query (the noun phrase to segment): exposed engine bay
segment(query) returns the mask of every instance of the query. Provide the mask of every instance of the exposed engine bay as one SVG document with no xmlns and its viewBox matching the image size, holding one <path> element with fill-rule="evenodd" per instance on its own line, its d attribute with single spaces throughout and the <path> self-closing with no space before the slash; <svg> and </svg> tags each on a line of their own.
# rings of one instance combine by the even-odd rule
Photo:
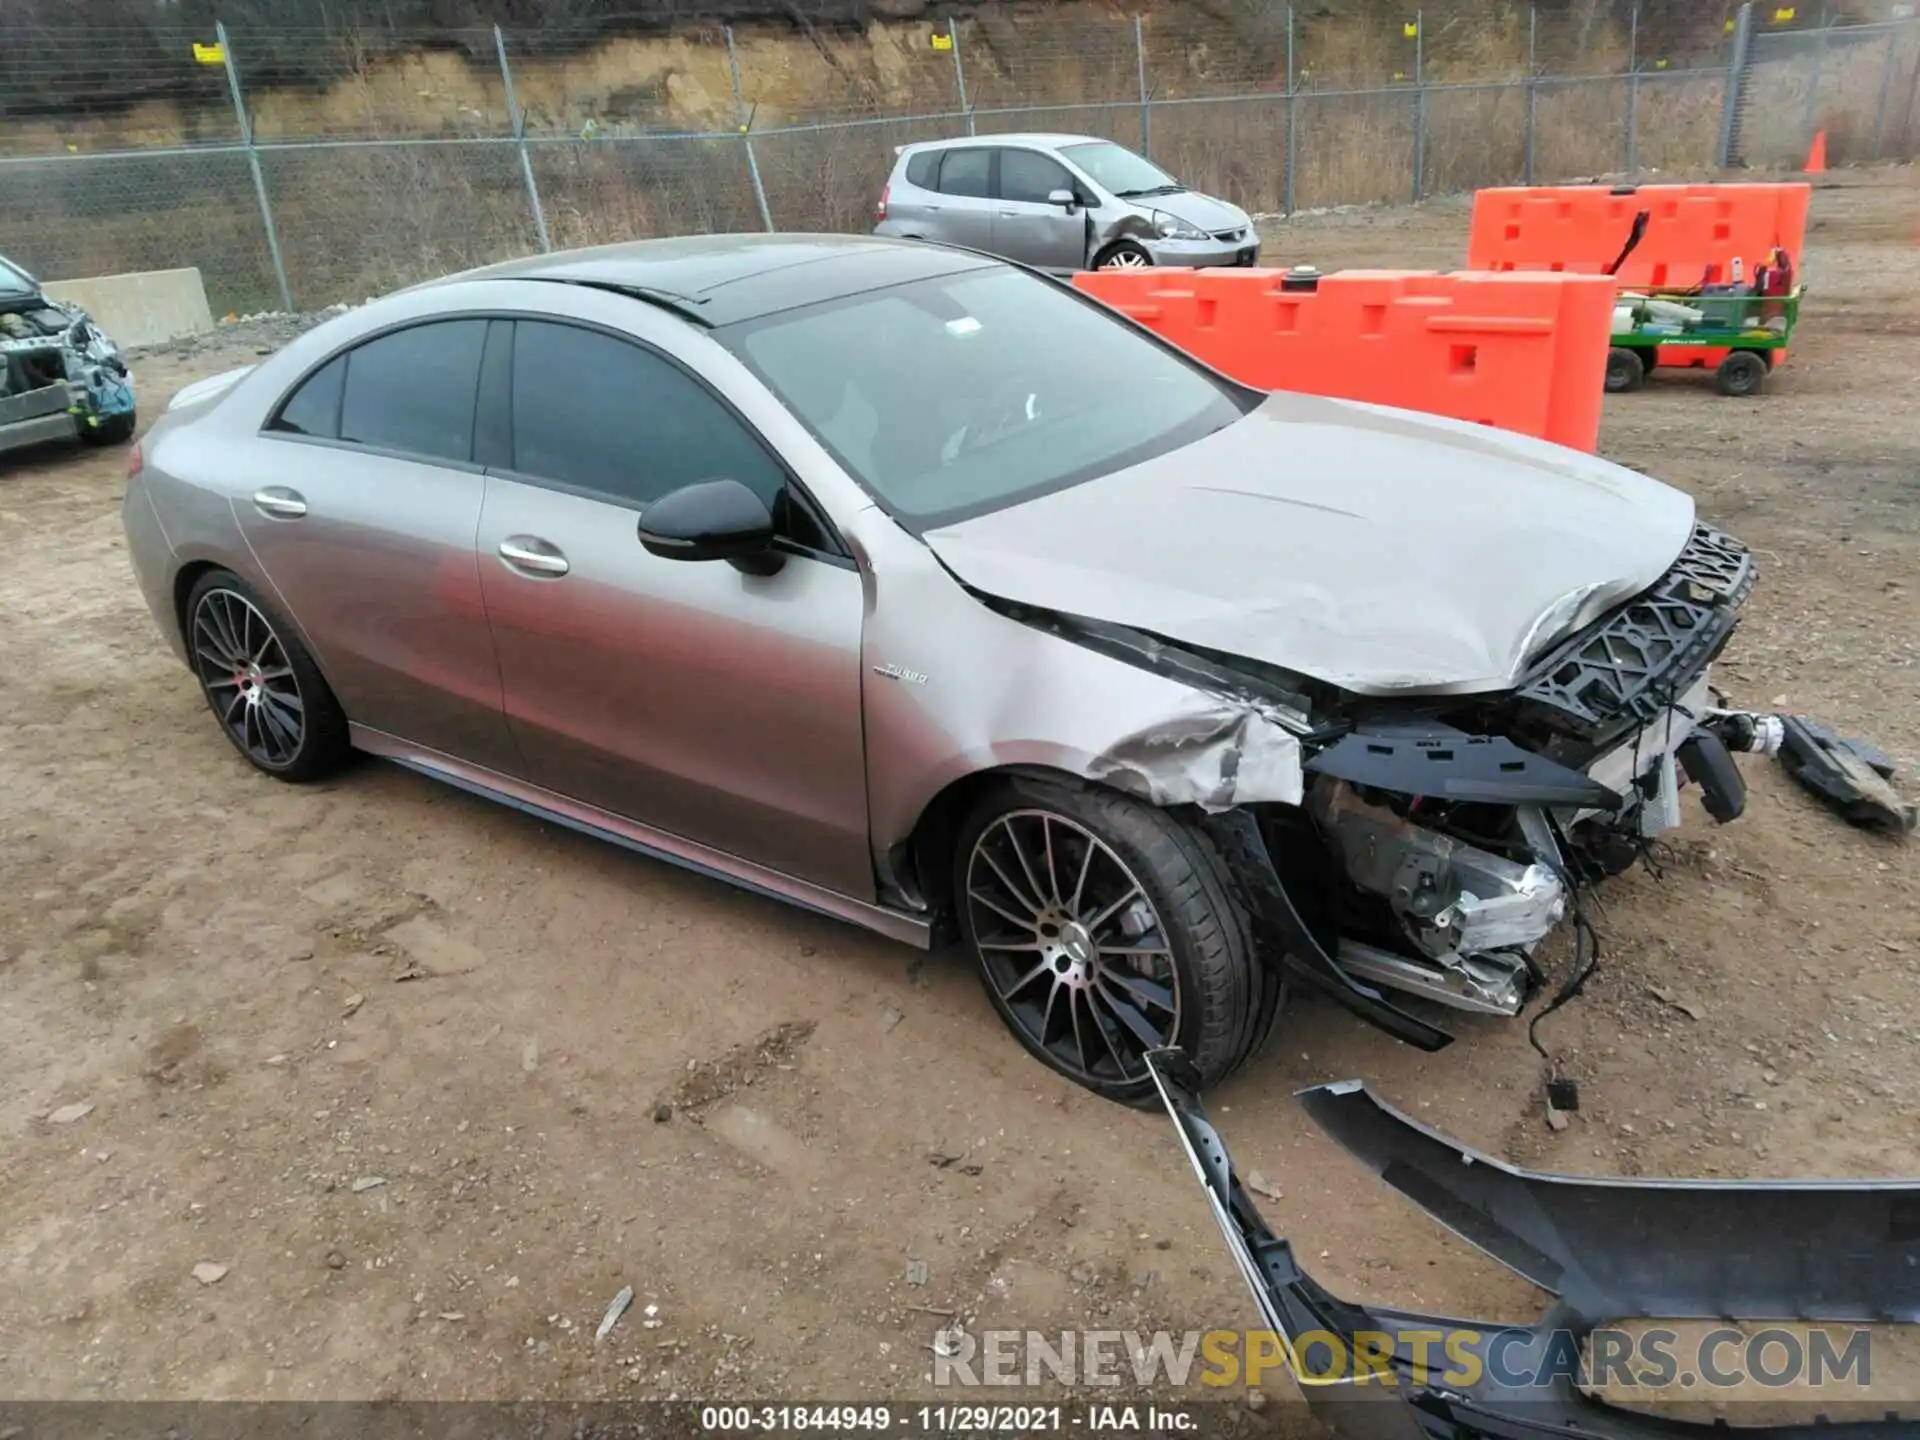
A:
<svg viewBox="0 0 1920 1440">
<path fill-rule="evenodd" d="M 1412 717 L 1388 709 L 1357 719 L 1348 734 L 1309 757 L 1305 812 L 1318 845 L 1306 845 L 1295 816 L 1262 807 L 1261 822 L 1283 876 L 1312 873 L 1318 851 L 1318 883 L 1304 887 L 1308 922 L 1336 966 L 1351 980 L 1467 1010 L 1515 1016 L 1546 981 L 1533 953 L 1550 932 L 1572 916 L 1582 927 L 1575 946 L 1596 943 L 1580 912 L 1582 888 L 1628 868 L 1681 819 L 1680 790 L 1696 784 L 1711 818 L 1725 824 L 1744 812 L 1745 786 L 1731 751 L 1778 749 L 1778 720 L 1719 708 L 1709 669 L 1730 636 L 1755 577 L 1752 559 L 1737 540 L 1699 524 L 1680 556 L 1655 586 L 1546 652 L 1516 692 Z"/>
<path fill-rule="evenodd" d="M 1798 722 L 1722 709 L 1709 676 L 1756 578 L 1752 556 L 1736 539 L 1697 523 L 1680 553 L 1655 584 L 1542 650 L 1515 689 L 1468 695 L 1366 697 L 1259 662 L 1204 651 L 1115 625 L 994 602 L 1016 618 L 1241 703 L 1298 739 L 1300 803 L 1246 801 L 1245 766 L 1271 762 L 1241 749 L 1194 755 L 1191 772 L 1218 765 L 1221 784 L 1193 786 L 1202 824 L 1229 863 L 1266 954 L 1404 1040 L 1433 1050 L 1449 1042 L 1449 1033 L 1388 999 L 1387 991 L 1469 1011 L 1516 1016 L 1548 980 L 1534 953 L 1556 926 L 1576 924 L 1576 965 L 1591 964 L 1595 936 L 1581 911 L 1585 889 L 1649 856 L 1660 835 L 1681 823 L 1680 791 L 1695 785 L 1711 818 L 1723 824 L 1743 813 L 1746 789 L 1732 752 L 1777 753 Z M 1809 767 L 1829 779 L 1841 769 L 1871 778 L 1878 755 L 1829 737 Z M 1100 772 L 1121 787 L 1144 765 L 1144 744 Z M 1166 804 L 1164 759 L 1144 794 Z"/>
<path fill-rule="evenodd" d="M 49 297 L 19 271 L 0 260 L 0 452 L 79 437 L 109 442 L 130 437 L 133 428 L 134 400 L 130 372 L 117 346 L 80 307 Z"/>
</svg>

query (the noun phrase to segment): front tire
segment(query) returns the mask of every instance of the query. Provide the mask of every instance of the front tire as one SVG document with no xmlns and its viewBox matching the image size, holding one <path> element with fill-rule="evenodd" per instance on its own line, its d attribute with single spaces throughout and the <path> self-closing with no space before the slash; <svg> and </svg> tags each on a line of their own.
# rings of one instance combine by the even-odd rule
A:
<svg viewBox="0 0 1920 1440">
<path fill-rule="evenodd" d="M 1202 836 L 1165 812 L 1115 792 L 1021 779 L 998 787 L 977 806 L 960 832 L 955 854 L 954 893 L 964 939 L 974 954 L 991 1004 L 1028 1052 L 1063 1076 L 1101 1095 L 1129 1104 L 1151 1104 L 1156 1092 L 1143 1055 L 1163 1045 L 1179 1045 L 1209 1085 L 1229 1074 L 1263 1039 L 1275 1009 L 1277 979 L 1262 973 L 1245 915 L 1234 902 L 1222 861 Z"/>
<path fill-rule="evenodd" d="M 1133 240 L 1120 240 L 1104 248 L 1094 259 L 1093 268 L 1097 270 L 1112 269 L 1131 269 L 1148 268 L 1154 265 L 1153 257 L 1145 247 Z"/>
<path fill-rule="evenodd" d="M 295 784 L 318 780 L 338 769 L 350 753 L 346 716 L 295 634 L 238 575 L 216 569 L 200 577 L 191 590 L 184 608 L 184 628 L 193 668 L 209 706 L 227 739 L 256 770 Z"/>
</svg>

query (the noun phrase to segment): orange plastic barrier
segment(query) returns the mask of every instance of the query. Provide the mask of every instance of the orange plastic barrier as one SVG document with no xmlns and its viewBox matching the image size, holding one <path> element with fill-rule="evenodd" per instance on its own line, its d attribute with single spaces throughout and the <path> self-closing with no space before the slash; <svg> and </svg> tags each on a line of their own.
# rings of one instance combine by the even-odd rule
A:
<svg viewBox="0 0 1920 1440">
<path fill-rule="evenodd" d="M 1650 214 L 1646 233 L 1614 277 L 1624 286 L 1655 288 L 1727 283 L 1733 258 L 1740 258 L 1747 279 L 1776 245 L 1786 250 L 1796 268 L 1802 267 L 1811 187 L 1803 182 L 1623 186 L 1492 187 L 1475 193 L 1467 263 L 1472 270 L 1600 273 L 1621 253 L 1638 212 Z M 1730 352 L 1725 348 L 1658 347 L 1657 363 L 1670 367 L 1714 367 Z M 1773 352 L 1774 366 L 1785 363 L 1787 351 Z"/>
<path fill-rule="evenodd" d="M 1466 261 L 1470 270 L 1599 273 L 1621 253 L 1639 211 L 1650 213 L 1646 233 L 1615 277 L 1625 286 L 1658 288 L 1727 283 L 1733 258 L 1741 258 L 1747 279 L 1775 245 L 1785 249 L 1796 267 L 1802 267 L 1811 188 L 1806 182 L 1638 186 L 1617 191 L 1603 186 L 1518 187 L 1485 189 L 1475 193 Z"/>
<path fill-rule="evenodd" d="M 1483 423 L 1591 452 L 1596 447 L 1610 319 L 1616 291 L 1610 278 L 1578 275 L 1352 271 L 1324 275 L 1314 291 L 1282 290 L 1284 271 L 1272 269 L 1144 269 L 1083 272 L 1074 277 L 1075 285 L 1246 385 L 1376 403 Z"/>
</svg>

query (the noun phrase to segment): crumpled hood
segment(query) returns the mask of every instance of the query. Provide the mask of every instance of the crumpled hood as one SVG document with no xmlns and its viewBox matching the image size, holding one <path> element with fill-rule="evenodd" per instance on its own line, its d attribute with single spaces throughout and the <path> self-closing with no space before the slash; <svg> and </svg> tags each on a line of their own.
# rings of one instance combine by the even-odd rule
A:
<svg viewBox="0 0 1920 1440">
<path fill-rule="evenodd" d="M 1679 490 L 1592 456 L 1491 428 L 1376 406 L 1282 393 L 1219 433 L 1140 465 L 925 534 L 926 544 L 966 584 L 1002 599 L 1133 627 L 1178 641 L 1272 664 L 1364 694 L 1478 693 L 1514 687 L 1534 654 L 1660 578 L 1682 549 L 1693 527 L 1694 502 Z"/>
<path fill-rule="evenodd" d="M 1251 222 L 1245 211 L 1230 203 L 1196 191 L 1187 190 L 1168 194 L 1142 197 L 1130 203 L 1166 212 L 1209 233 L 1249 226 Z"/>
</svg>

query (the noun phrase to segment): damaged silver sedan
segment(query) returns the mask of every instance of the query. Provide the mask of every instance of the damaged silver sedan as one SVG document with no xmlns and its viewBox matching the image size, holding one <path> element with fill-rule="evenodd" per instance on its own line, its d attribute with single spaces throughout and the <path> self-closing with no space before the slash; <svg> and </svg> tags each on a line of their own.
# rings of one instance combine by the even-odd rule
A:
<svg viewBox="0 0 1920 1440">
<path fill-rule="evenodd" d="M 751 236 L 660 241 L 531 258 L 411 289 L 321 325 L 260 366 L 189 387 L 153 430 L 124 503 L 129 550 L 150 606 L 236 749 L 268 774 L 313 780 L 361 749 L 572 826 L 925 946 L 956 936 L 974 952 L 994 1007 L 1033 1055 L 1082 1084 L 1125 1101 L 1152 1098 L 1147 1051 L 1177 1043 L 1209 1084 L 1242 1063 L 1268 1033 L 1293 978 L 1313 984 L 1411 1043 L 1445 1045 L 1432 1004 L 1513 1015 L 1544 982 L 1535 948 L 1578 912 L 1581 886 L 1630 863 L 1676 812 L 1687 776 L 1722 820 L 1744 800 L 1707 676 L 1754 578 L 1745 548 L 1697 521 L 1688 496 L 1621 467 L 1530 439 L 1427 416 L 1240 387 L 1070 289 L 979 254 L 877 238 Z"/>
<path fill-rule="evenodd" d="M 117 346 L 80 307 L 47 296 L 33 277 L 0 256 L 0 453 L 76 438 L 98 444 L 116 444 L 131 438 L 137 424 L 130 372 Z"/>
</svg>

